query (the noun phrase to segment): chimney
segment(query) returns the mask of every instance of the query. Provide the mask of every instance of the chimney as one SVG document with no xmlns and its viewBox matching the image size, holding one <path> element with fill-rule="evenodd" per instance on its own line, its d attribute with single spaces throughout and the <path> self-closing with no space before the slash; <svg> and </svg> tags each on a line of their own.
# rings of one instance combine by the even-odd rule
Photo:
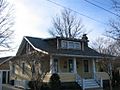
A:
<svg viewBox="0 0 120 90">
<path fill-rule="evenodd" d="M 89 41 L 87 35 L 88 34 L 83 34 L 82 39 L 83 42 L 85 47 L 87 46 L 88 48 L 88 43 Z"/>
</svg>

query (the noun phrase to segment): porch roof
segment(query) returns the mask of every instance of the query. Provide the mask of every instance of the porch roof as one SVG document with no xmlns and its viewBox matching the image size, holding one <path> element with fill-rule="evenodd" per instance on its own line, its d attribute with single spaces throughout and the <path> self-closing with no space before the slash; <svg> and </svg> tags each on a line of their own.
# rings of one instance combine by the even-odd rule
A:
<svg viewBox="0 0 120 90">
<path fill-rule="evenodd" d="M 28 37 L 27 35 L 26 39 L 36 48 L 45 52 L 48 52 L 49 54 L 60 55 L 76 56 L 83 57 L 98 57 L 102 58 L 104 55 L 105 54 L 101 54 L 94 50 L 89 47 L 85 47 L 85 49 L 83 50 L 67 49 L 58 49 L 49 44 L 46 40 L 46 39 L 32 37 Z M 108 57 L 111 57 L 109 54 Z M 55 39 L 57 38 L 52 38 Z"/>
</svg>

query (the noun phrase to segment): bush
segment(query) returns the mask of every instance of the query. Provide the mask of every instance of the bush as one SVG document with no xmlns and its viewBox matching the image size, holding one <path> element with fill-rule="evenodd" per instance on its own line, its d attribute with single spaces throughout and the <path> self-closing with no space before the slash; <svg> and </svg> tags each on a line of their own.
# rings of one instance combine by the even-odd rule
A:
<svg viewBox="0 0 120 90">
<path fill-rule="evenodd" d="M 50 77 L 49 85 L 51 90 L 60 90 L 61 86 L 61 83 L 60 78 L 58 74 L 55 73 L 51 75 L 53 76 Z"/>
<path fill-rule="evenodd" d="M 31 90 L 49 90 L 49 87 L 47 83 L 44 83 L 36 81 L 29 81 L 28 85 L 30 89 Z"/>
<path fill-rule="evenodd" d="M 40 89 L 42 85 L 42 82 L 36 81 L 29 81 L 28 85 L 31 90 L 42 90 Z"/>
<path fill-rule="evenodd" d="M 43 83 L 41 87 L 41 90 L 49 90 L 48 84 L 44 83 Z"/>
</svg>

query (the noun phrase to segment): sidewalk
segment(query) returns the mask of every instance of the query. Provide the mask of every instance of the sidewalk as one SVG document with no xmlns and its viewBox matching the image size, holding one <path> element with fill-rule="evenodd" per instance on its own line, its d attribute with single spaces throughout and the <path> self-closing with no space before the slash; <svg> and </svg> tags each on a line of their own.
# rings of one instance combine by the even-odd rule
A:
<svg viewBox="0 0 120 90">
<path fill-rule="evenodd" d="M 22 90 L 24 89 L 15 88 L 14 86 L 7 84 L 3 84 L 2 86 L 2 90 Z"/>
</svg>

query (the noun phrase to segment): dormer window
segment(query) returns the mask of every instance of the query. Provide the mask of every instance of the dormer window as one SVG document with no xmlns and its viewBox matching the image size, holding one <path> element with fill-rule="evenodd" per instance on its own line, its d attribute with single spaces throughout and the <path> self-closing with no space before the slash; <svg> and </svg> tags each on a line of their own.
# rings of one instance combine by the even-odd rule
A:
<svg viewBox="0 0 120 90">
<path fill-rule="evenodd" d="M 66 49 L 81 49 L 81 45 L 80 42 L 70 41 L 62 40 L 61 43 L 61 48 Z"/>
<path fill-rule="evenodd" d="M 73 49 L 74 49 L 74 42 L 72 41 L 68 41 L 68 48 Z"/>
<path fill-rule="evenodd" d="M 61 42 L 61 48 L 67 48 L 67 41 L 63 40 Z"/>
<path fill-rule="evenodd" d="M 79 49 L 81 49 L 81 45 L 80 42 L 74 42 L 74 48 Z"/>
</svg>

